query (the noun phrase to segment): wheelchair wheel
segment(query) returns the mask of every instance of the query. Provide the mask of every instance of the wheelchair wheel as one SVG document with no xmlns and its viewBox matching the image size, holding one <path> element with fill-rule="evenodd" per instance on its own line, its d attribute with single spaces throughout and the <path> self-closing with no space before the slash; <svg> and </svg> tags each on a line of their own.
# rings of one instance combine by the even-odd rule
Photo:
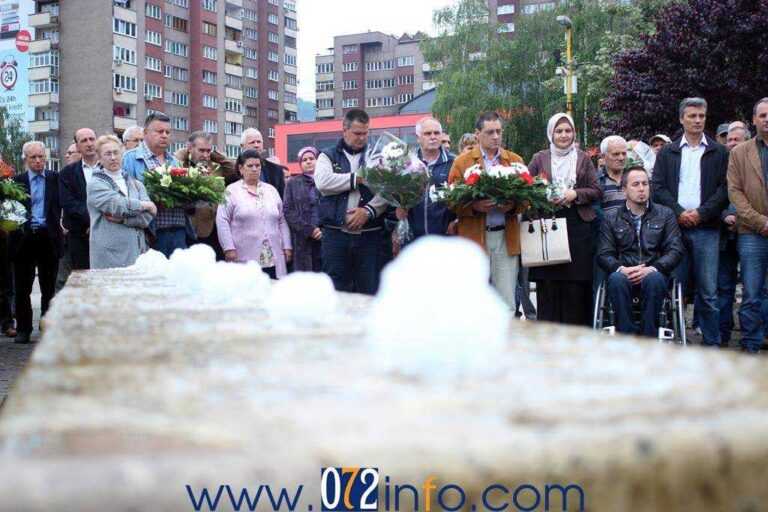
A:
<svg viewBox="0 0 768 512">
<path fill-rule="evenodd" d="M 687 346 L 687 339 L 685 319 L 685 312 L 683 295 L 681 283 L 676 280 L 673 282 L 672 297 L 672 309 L 675 334 L 681 345 Z"/>
<path fill-rule="evenodd" d="M 599 285 L 596 294 L 593 315 L 593 329 L 600 330 L 604 327 L 605 313 L 605 298 L 606 292 L 604 282 Z"/>
</svg>

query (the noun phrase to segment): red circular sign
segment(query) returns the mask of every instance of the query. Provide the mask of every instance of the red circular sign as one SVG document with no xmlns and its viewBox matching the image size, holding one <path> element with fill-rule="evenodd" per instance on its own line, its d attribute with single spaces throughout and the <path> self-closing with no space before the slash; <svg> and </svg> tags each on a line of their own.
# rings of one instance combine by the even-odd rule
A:
<svg viewBox="0 0 768 512">
<path fill-rule="evenodd" d="M 21 52 L 25 52 L 28 50 L 31 39 L 31 35 L 29 31 L 25 30 L 22 30 L 17 33 L 15 44 L 16 42 L 16 48 Z"/>
</svg>

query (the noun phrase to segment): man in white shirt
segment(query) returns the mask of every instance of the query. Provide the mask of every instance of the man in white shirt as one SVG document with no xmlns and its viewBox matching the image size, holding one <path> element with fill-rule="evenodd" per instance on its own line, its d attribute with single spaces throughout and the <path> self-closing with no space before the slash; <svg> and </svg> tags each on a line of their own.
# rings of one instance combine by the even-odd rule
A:
<svg viewBox="0 0 768 512">
<path fill-rule="evenodd" d="M 343 136 L 334 147 L 325 149 L 319 156 L 315 171 L 315 183 L 321 195 L 319 202 L 319 215 L 323 232 L 321 254 L 323 271 L 330 276 L 336 289 L 340 291 L 374 294 L 378 290 L 383 229 L 383 214 L 387 207 L 386 202 L 368 188 L 357 172 L 364 164 L 368 140 L 369 116 L 364 110 L 350 109 L 343 119 Z"/>
<path fill-rule="evenodd" d="M 671 208 L 677 217 L 686 247 L 686 253 L 675 274 L 685 289 L 691 275 L 696 291 L 696 301 L 704 346 L 719 346 L 721 342 L 717 288 L 720 234 L 720 215 L 728 205 L 726 174 L 728 166 L 728 153 L 725 147 L 704 134 L 707 110 L 707 102 L 701 98 L 686 98 L 679 105 L 679 118 L 684 130 L 683 137 L 666 145 L 657 156 L 652 177 L 653 201 Z"/>
</svg>

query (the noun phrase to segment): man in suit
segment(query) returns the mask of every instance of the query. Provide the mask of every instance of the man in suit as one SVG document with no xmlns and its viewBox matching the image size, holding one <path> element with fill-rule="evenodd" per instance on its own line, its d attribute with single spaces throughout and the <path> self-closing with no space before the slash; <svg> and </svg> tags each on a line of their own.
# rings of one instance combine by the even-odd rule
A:
<svg viewBox="0 0 768 512">
<path fill-rule="evenodd" d="M 763 318 L 761 314 L 761 303 L 768 265 L 768 97 L 759 100 L 753 108 L 753 122 L 756 126 L 757 136 L 736 146 L 731 151 L 728 166 L 728 190 L 730 201 L 736 207 L 738 232 L 738 247 L 743 285 L 743 297 L 739 313 L 742 335 L 741 342 L 743 351 L 758 354 L 763 342 Z"/>
<path fill-rule="evenodd" d="M 75 132 L 74 140 L 77 150 L 81 155 L 81 159 L 64 167 L 59 174 L 59 193 L 60 203 L 63 213 L 63 227 L 68 233 L 66 237 L 66 244 L 70 263 L 72 270 L 84 270 L 90 268 L 89 253 L 89 239 L 90 219 L 88 214 L 86 193 L 87 185 L 98 168 L 98 156 L 96 152 L 96 134 L 91 128 L 81 128 Z"/>
<path fill-rule="evenodd" d="M 37 272 L 41 294 L 41 312 L 44 316 L 55 291 L 55 286 L 59 257 L 61 250 L 61 231 L 60 224 L 61 210 L 59 200 L 58 177 L 55 173 L 45 170 L 46 163 L 45 146 L 40 141 L 30 141 L 23 145 L 24 162 L 26 170 L 14 177 L 15 181 L 23 186 L 30 197 L 24 202 L 28 220 L 21 228 L 10 234 L 10 254 L 14 261 L 14 270 L 16 289 L 15 300 L 18 332 L 15 343 L 29 343 L 32 330 L 32 315 L 31 296 L 34 280 Z"/>
<path fill-rule="evenodd" d="M 728 198 L 726 178 L 728 163 L 728 153 L 725 147 L 704 134 L 707 110 L 707 102 L 701 98 L 685 98 L 679 105 L 679 119 L 684 131 L 681 137 L 666 145 L 657 156 L 652 177 L 653 201 L 672 209 L 677 217 L 686 247 L 686 253 L 677 270 L 677 277 L 685 290 L 691 267 L 693 272 L 699 321 L 705 346 L 717 346 L 721 345 L 717 288 L 720 234 L 720 214 L 728 207 Z"/>
<path fill-rule="evenodd" d="M 283 197 L 285 186 L 285 175 L 283 166 L 267 160 L 262 164 L 261 181 L 268 183 L 276 188 L 281 198 Z M 254 128 L 246 128 L 241 135 L 241 152 L 250 149 L 254 149 L 261 154 L 264 153 L 264 146 L 263 137 L 260 131 Z"/>
</svg>

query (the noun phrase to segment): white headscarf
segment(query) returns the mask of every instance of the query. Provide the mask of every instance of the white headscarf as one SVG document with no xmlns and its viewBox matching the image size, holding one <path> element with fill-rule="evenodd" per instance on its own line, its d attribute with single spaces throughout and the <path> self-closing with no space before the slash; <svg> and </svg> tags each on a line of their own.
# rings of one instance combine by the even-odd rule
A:
<svg viewBox="0 0 768 512">
<path fill-rule="evenodd" d="M 552 166 L 551 173 L 551 179 L 557 179 L 566 180 L 575 184 L 576 180 L 576 170 L 578 154 L 575 145 L 575 125 L 571 116 L 565 113 L 557 113 L 549 119 L 547 127 L 547 136 L 550 143 L 550 147 Z M 569 147 L 564 149 L 558 148 L 553 142 L 555 129 L 561 119 L 567 119 L 574 131 L 574 139 Z"/>
</svg>

